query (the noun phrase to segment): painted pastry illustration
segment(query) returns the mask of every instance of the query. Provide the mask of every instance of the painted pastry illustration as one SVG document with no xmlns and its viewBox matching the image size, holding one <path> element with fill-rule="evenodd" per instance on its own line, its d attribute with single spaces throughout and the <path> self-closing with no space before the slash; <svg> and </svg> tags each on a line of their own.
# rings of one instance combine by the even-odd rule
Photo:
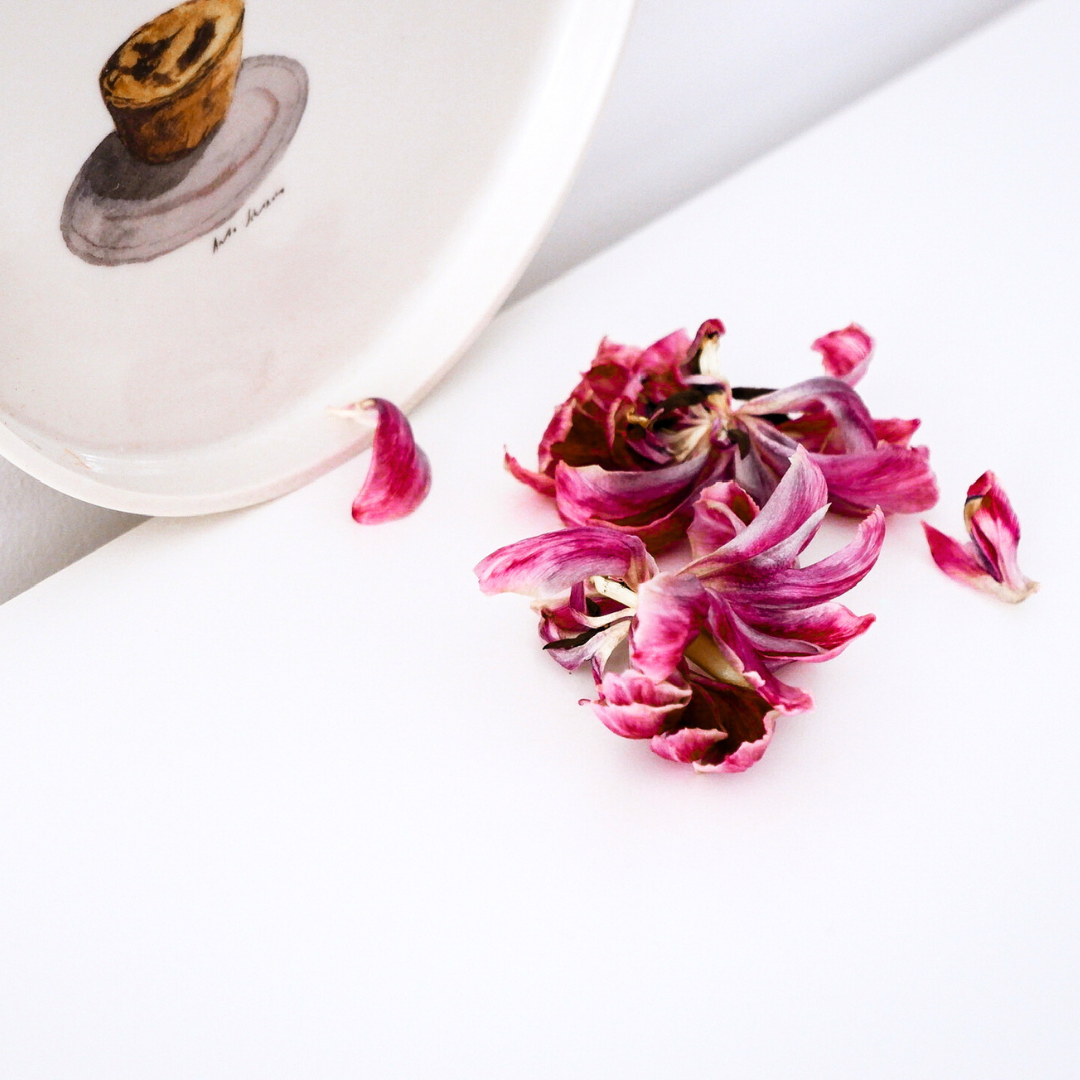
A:
<svg viewBox="0 0 1080 1080">
<path fill-rule="evenodd" d="M 152 261 L 214 230 L 234 215 L 281 158 L 298 128 L 306 104 L 308 81 L 303 66 L 288 57 L 267 55 L 242 59 L 244 0 L 189 0 L 152 19 L 130 35 L 108 60 L 99 76 L 100 93 L 116 128 L 90 155 L 69 190 L 61 217 L 61 231 L 69 249 L 85 261 L 100 266 Z"/>
<path fill-rule="evenodd" d="M 135 32 L 111 57 L 100 75 L 101 93 L 122 142 L 137 159 L 156 164 L 175 160 L 190 152 L 221 125 L 231 103 L 241 60 L 244 6 L 241 0 L 192 0 L 162 14 Z"/>
</svg>

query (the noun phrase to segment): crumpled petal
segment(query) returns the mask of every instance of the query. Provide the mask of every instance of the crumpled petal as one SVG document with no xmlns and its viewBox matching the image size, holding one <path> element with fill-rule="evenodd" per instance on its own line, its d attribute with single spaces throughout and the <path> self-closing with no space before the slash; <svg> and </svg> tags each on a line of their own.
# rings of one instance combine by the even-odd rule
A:
<svg viewBox="0 0 1080 1080">
<path fill-rule="evenodd" d="M 854 587 L 870 570 L 877 560 L 885 534 L 885 520 L 881 509 L 876 509 L 860 522 L 855 538 L 838 551 L 807 567 L 793 567 L 762 575 L 752 573 L 737 575 L 734 567 L 723 574 L 702 576 L 703 584 L 716 589 L 741 612 L 763 606 L 772 609 L 794 609 L 810 607 L 832 600 Z"/>
<path fill-rule="evenodd" d="M 739 484 L 733 481 L 726 481 L 713 484 L 701 491 L 693 507 L 693 519 L 687 531 L 692 555 L 695 559 L 711 553 L 741 533 L 755 518 L 759 511 L 757 504 Z"/>
<path fill-rule="evenodd" d="M 827 510 L 828 489 L 821 471 L 807 452 L 799 447 L 790 459 L 790 464 L 774 492 L 748 526 L 720 548 L 692 563 L 688 568 L 703 578 L 721 568 L 741 564 L 744 574 L 751 570 L 762 571 L 778 566 L 789 567 L 814 536 Z"/>
<path fill-rule="evenodd" d="M 553 477 L 556 462 L 563 461 L 575 466 L 595 464 L 614 469 L 648 468 L 648 459 L 642 459 L 628 441 L 631 414 L 642 400 L 660 401 L 680 388 L 677 372 L 692 342 L 681 329 L 643 350 L 603 339 L 591 364 L 567 400 L 557 408 L 542 437 L 538 452 L 538 473 Z"/>
<path fill-rule="evenodd" d="M 873 340 L 861 327 L 853 323 L 844 329 L 830 332 L 815 341 L 811 347 L 821 354 L 823 366 L 827 375 L 842 380 L 852 387 L 863 377 L 872 358 Z"/>
<path fill-rule="evenodd" d="M 678 762 L 691 764 L 698 772 L 743 772 L 762 757 L 773 734 L 777 713 L 752 689 L 692 677 L 689 681 L 694 694 L 686 707 L 669 718 L 664 729 L 652 738 L 651 749 L 660 756 Z"/>
<path fill-rule="evenodd" d="M 648 546 L 661 547 L 683 537 L 692 519 L 692 503 L 701 487 L 709 482 L 722 465 L 715 454 L 710 453 L 649 471 L 611 471 L 596 465 L 572 467 L 561 461 L 555 466 L 555 495 L 557 507 L 563 520 L 571 525 L 604 524 L 639 536 Z M 726 462 L 730 455 L 722 455 L 722 460 Z"/>
<path fill-rule="evenodd" d="M 908 447 L 885 443 L 873 450 L 857 453 L 813 455 L 827 482 L 834 510 L 857 515 L 874 506 L 879 506 L 886 512 L 909 513 L 922 512 L 934 506 L 939 498 L 936 478 L 930 466 L 927 447 Z"/>
<path fill-rule="evenodd" d="M 631 669 L 621 673 L 607 672 L 598 685 L 598 699 L 590 703 L 598 718 L 614 733 L 626 738 L 635 739 L 651 738 L 658 734 L 672 713 L 682 710 L 691 697 L 691 690 L 680 679 L 655 681 L 635 670 Z"/>
<path fill-rule="evenodd" d="M 536 536 L 499 549 L 481 561 L 475 568 L 481 590 L 488 595 L 506 592 L 514 592 L 537 597 L 555 596 L 591 576 L 600 575 L 623 580 L 632 588 L 656 571 L 656 565 L 638 538 L 601 527 L 582 527 L 565 529 Z"/>
<path fill-rule="evenodd" d="M 766 417 L 770 415 L 821 411 L 827 413 L 836 424 L 834 452 L 848 453 L 875 449 L 877 442 L 873 421 L 863 400 L 853 388 L 839 379 L 828 377 L 818 377 L 753 398 L 739 408 L 740 416 Z"/>
<path fill-rule="evenodd" d="M 857 616 L 842 604 L 832 602 L 797 610 L 787 610 L 760 608 L 737 619 L 737 624 L 756 651 L 768 661 L 784 664 L 794 661 L 817 662 L 828 660 L 842 652 L 852 640 L 865 632 L 875 621 L 875 615 Z"/>
<path fill-rule="evenodd" d="M 386 399 L 374 398 L 357 404 L 351 411 L 373 409 L 377 410 L 377 422 L 368 474 L 352 505 L 352 517 L 360 524 L 379 524 L 409 515 L 424 501 L 430 489 L 431 471 L 429 459 L 416 443 L 408 420 L 402 411 Z"/>
<path fill-rule="evenodd" d="M 924 522 L 923 526 L 934 561 L 948 576 L 1011 603 L 1021 602 L 1038 589 L 1038 583 L 1029 579 L 1020 571 L 1017 560 L 1017 550 L 1020 533 L 1019 521 L 1006 494 L 993 473 L 988 470 L 972 484 L 968 491 L 965 506 L 965 520 L 971 542 L 963 545 Z"/>
<path fill-rule="evenodd" d="M 638 610 L 631 637 L 631 662 L 637 670 L 657 681 L 668 678 L 679 665 L 688 646 L 704 627 L 709 603 L 708 595 L 698 579 L 690 574 L 660 573 L 642 584 L 638 591 Z"/>
</svg>

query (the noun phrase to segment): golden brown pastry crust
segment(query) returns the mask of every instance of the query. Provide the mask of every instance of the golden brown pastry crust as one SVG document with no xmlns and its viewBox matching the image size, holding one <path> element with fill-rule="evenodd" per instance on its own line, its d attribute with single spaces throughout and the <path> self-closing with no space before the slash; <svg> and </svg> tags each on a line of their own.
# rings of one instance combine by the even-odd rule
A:
<svg viewBox="0 0 1080 1080">
<path fill-rule="evenodd" d="M 230 106 L 242 55 L 243 0 L 188 0 L 139 28 L 116 51 L 100 73 L 101 93 L 122 141 L 132 154 L 149 163 L 164 163 L 184 156 L 203 142 L 221 124 Z"/>
</svg>

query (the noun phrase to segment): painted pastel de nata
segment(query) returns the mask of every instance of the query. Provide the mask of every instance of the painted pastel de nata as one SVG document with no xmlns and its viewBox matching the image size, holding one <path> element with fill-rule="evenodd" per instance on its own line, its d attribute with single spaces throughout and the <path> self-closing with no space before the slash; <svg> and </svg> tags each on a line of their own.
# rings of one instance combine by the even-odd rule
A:
<svg viewBox="0 0 1080 1080">
<path fill-rule="evenodd" d="M 153 165 L 177 160 L 196 149 L 220 126 L 229 110 L 241 62 L 244 0 L 188 0 L 140 27 L 119 47 L 103 68 L 99 80 L 101 92 L 122 142 L 134 157 Z"/>
</svg>

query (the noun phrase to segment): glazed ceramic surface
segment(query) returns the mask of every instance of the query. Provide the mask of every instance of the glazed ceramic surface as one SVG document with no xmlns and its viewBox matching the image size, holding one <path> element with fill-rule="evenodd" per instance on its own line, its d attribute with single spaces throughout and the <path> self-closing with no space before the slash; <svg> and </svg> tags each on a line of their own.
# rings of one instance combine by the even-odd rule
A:
<svg viewBox="0 0 1080 1080">
<path fill-rule="evenodd" d="M 549 223 L 580 155 L 618 54 L 632 0 L 470 0 L 466 4 L 248 1 L 243 20 L 243 66 L 225 119 L 188 155 L 159 165 L 138 160 L 121 144 L 97 86 L 101 70 L 125 39 L 162 13 L 163 0 L 113 0 L 86 5 L 47 0 L 0 10 L 0 140 L 0 452 L 32 475 L 71 495 L 117 509 L 156 514 L 196 514 L 251 504 L 293 488 L 363 448 L 370 432 L 327 411 L 360 398 L 385 395 L 408 408 L 429 389 L 495 311 Z M 50 42 L 50 68 L 40 69 L 41 41 Z"/>
</svg>

